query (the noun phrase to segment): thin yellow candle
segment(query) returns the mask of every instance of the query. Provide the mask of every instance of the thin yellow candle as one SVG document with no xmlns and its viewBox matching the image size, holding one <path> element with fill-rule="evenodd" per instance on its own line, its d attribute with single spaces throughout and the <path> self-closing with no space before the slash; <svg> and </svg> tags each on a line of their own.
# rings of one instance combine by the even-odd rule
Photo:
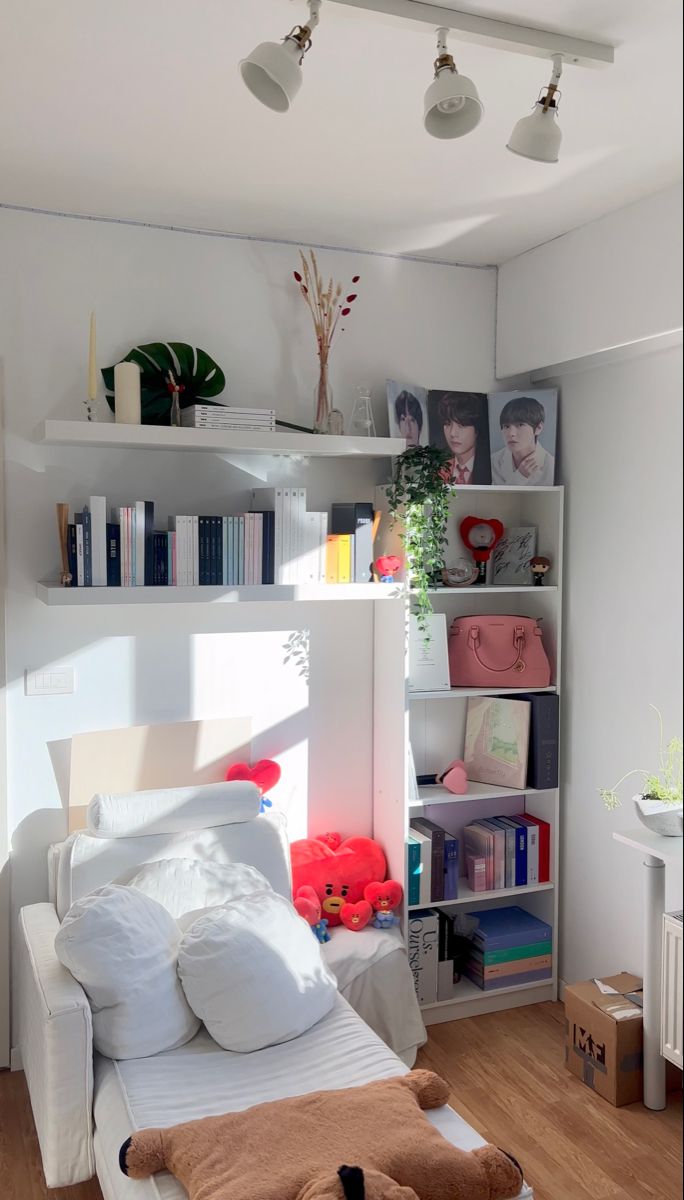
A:
<svg viewBox="0 0 684 1200">
<path fill-rule="evenodd" d="M 91 311 L 90 322 L 89 351 L 88 374 L 88 396 L 90 401 L 93 402 L 97 399 L 97 366 L 96 343 L 96 322 L 95 313 Z"/>
</svg>

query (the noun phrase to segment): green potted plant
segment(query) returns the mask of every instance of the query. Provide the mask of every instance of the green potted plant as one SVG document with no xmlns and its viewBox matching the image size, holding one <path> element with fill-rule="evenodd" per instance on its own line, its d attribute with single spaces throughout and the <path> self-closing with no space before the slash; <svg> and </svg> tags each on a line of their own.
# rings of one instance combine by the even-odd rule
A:
<svg viewBox="0 0 684 1200">
<path fill-rule="evenodd" d="M 659 773 L 653 773 L 640 769 L 628 771 L 612 789 L 599 789 L 606 808 L 613 810 L 620 806 L 618 788 L 629 778 L 636 775 L 643 779 L 643 790 L 633 797 L 638 817 L 651 831 L 663 836 L 683 836 L 683 744 L 681 736 L 673 738 L 665 745 L 661 712 L 651 704 L 658 716 L 660 728 Z"/>
<path fill-rule="evenodd" d="M 444 563 L 444 548 L 446 543 L 449 502 L 452 492 L 448 467 L 449 453 L 430 445 L 409 448 L 397 458 L 392 479 L 386 491 L 392 521 L 401 520 L 403 526 L 401 536 L 406 555 L 406 576 L 414 595 L 419 628 L 427 637 L 427 619 L 432 610 L 428 589 L 439 580 Z"/>
</svg>

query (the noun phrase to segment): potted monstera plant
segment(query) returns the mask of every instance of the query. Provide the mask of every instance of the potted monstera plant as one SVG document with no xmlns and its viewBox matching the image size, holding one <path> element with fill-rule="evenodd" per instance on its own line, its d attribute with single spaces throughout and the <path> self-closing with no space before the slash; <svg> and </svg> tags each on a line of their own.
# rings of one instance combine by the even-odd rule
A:
<svg viewBox="0 0 684 1200">
<path fill-rule="evenodd" d="M 181 410 L 198 403 L 216 405 L 216 398 L 225 388 L 225 375 L 216 362 L 204 351 L 184 343 L 171 342 L 146 344 L 133 348 L 121 361 L 136 363 L 140 369 L 142 424 L 170 425 L 173 389 L 170 385 L 171 378 L 176 386 Z M 114 366 L 102 369 L 107 402 L 114 412 Z"/>
<path fill-rule="evenodd" d="M 640 769 L 629 770 L 612 789 L 599 789 L 605 805 L 610 811 L 620 806 L 618 790 L 625 781 L 634 776 L 640 777 L 643 782 L 642 790 L 633 797 L 638 817 L 651 831 L 663 836 L 682 836 L 683 830 L 683 744 L 681 736 L 673 738 L 665 745 L 661 712 L 652 705 L 658 717 L 660 727 L 659 772 L 653 773 Z"/>
</svg>

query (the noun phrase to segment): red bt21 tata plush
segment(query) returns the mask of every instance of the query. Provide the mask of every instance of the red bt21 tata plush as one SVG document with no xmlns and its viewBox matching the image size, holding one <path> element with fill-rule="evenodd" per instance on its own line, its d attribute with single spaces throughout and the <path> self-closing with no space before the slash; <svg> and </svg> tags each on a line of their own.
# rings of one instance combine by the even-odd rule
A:
<svg viewBox="0 0 684 1200">
<path fill-rule="evenodd" d="M 293 878 L 293 894 L 298 897 L 302 888 L 312 888 L 319 900 L 323 917 L 331 928 L 343 924 L 350 930 L 359 931 L 382 914 L 391 915 L 392 909 L 400 903 L 402 894 L 401 885 L 392 881 L 385 881 L 386 861 L 382 847 L 372 839 L 364 837 L 353 837 L 343 840 L 339 834 L 325 834 L 320 837 L 303 839 L 295 842 L 290 846 Z M 380 923 L 386 925 L 395 922 L 395 918 Z M 367 894 L 370 885 L 375 885 L 376 889 Z"/>
</svg>

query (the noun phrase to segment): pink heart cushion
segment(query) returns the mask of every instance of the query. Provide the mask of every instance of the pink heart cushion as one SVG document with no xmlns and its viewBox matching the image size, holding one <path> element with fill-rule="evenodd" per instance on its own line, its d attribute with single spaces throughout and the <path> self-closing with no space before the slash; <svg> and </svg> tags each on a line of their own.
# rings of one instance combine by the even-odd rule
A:
<svg viewBox="0 0 684 1200">
<path fill-rule="evenodd" d="M 370 903 L 365 900 L 361 900 L 356 903 L 347 903 L 343 905 L 340 914 L 341 921 L 344 926 L 352 931 L 360 931 L 367 925 L 373 916 L 373 909 Z"/>
<path fill-rule="evenodd" d="M 462 760 L 456 760 L 447 767 L 441 778 L 441 784 L 452 793 L 458 795 L 464 795 L 467 791 L 467 777 L 465 767 Z"/>
<path fill-rule="evenodd" d="M 370 883 L 384 880 L 386 873 L 386 859 L 381 847 L 373 839 L 362 837 L 354 837 L 344 840 L 335 851 L 317 839 L 303 839 L 290 844 L 294 895 L 307 884 L 315 889 L 325 916 L 332 927 L 340 924 L 340 912 L 345 903 L 355 904 L 363 898 L 364 888 Z"/>
</svg>

